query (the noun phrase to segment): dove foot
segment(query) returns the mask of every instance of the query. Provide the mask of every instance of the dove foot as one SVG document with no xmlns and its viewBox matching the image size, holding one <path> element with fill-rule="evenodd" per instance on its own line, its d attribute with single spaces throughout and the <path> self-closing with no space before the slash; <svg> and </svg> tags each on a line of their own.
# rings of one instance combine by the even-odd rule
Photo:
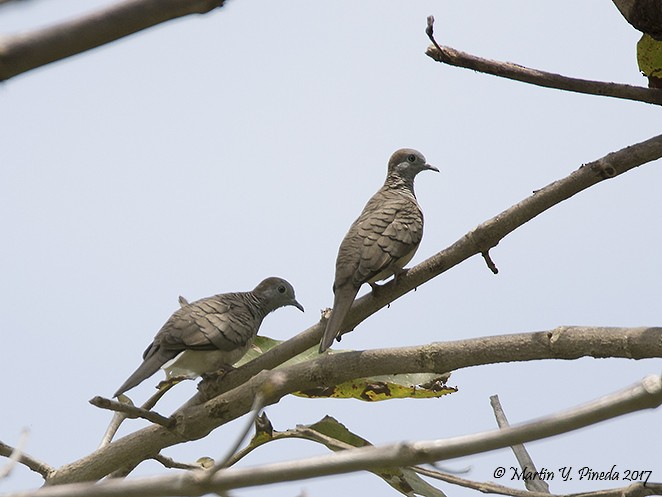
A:
<svg viewBox="0 0 662 497">
<path fill-rule="evenodd" d="M 399 279 L 399 278 L 405 275 L 409 272 L 409 268 L 403 268 L 398 271 L 394 273 L 394 281 L 396 285 Z"/>
<path fill-rule="evenodd" d="M 235 369 L 232 365 L 225 365 L 217 370 L 201 374 L 201 378 L 205 381 L 214 381 L 219 379 L 225 376 L 229 372 Z"/>
<path fill-rule="evenodd" d="M 368 282 L 369 286 L 370 285 L 372 293 L 376 296 L 378 295 L 382 288 L 382 285 L 376 284 L 378 283 Z"/>
<path fill-rule="evenodd" d="M 164 389 L 167 390 L 171 388 L 178 383 L 184 380 L 192 379 L 188 376 L 184 375 L 173 376 L 169 377 L 165 380 L 161 381 L 157 386 L 157 389 L 162 390 Z"/>
</svg>

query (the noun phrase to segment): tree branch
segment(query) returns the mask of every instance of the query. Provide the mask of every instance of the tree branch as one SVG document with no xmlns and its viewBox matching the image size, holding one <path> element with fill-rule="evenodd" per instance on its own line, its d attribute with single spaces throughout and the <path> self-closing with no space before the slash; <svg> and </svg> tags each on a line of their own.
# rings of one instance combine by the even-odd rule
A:
<svg viewBox="0 0 662 497">
<path fill-rule="evenodd" d="M 496 61 L 479 57 L 444 46 L 438 45 L 432 34 L 430 20 L 428 17 L 428 27 L 427 32 L 433 44 L 427 48 L 426 53 L 433 60 L 453 66 L 465 68 L 500 77 L 545 87 L 586 94 L 612 97 L 643 102 L 662 106 L 662 90 L 615 83 L 587 80 L 569 77 L 558 74 L 532 69 L 513 63 Z"/>
<path fill-rule="evenodd" d="M 0 42 L 0 81 L 6 80 L 14 76 L 47 64 L 103 45 L 164 22 L 191 14 L 203 14 L 223 5 L 224 0 L 126 0 L 75 19 L 35 31 L 6 37 Z"/>
<path fill-rule="evenodd" d="M 18 443 L 12 448 L 0 442 L 5 449 L 11 449 L 9 454 L 7 455 L 8 461 L 6 465 L 0 469 L 0 481 L 10 475 L 15 465 L 19 462 L 28 438 L 28 431 L 25 427 L 21 432 Z"/>
<path fill-rule="evenodd" d="M 519 444 L 510 447 L 514 454 L 523 472 L 529 471 L 536 475 L 540 475 L 531 457 L 523 444 Z M 497 423 L 500 428 L 508 427 L 509 423 L 497 395 L 490 396 L 490 401 Z M 532 492 L 550 493 L 548 483 L 540 478 L 535 477 L 531 479 L 526 478 L 524 482 L 527 489 Z"/>
<path fill-rule="evenodd" d="M 604 328 L 562 327 L 549 331 L 515 334 L 431 344 L 424 346 L 349 352 L 320 356 L 316 359 L 270 371 L 262 371 L 240 386 L 199 405 L 192 405 L 173 414 L 177 421 L 175 430 L 167 430 L 159 426 L 151 426 L 128 435 L 77 461 L 59 468 L 49 480 L 50 485 L 100 479 L 119 467 L 135 464 L 145 459 L 153 457 L 166 447 L 205 436 L 214 429 L 249 412 L 256 394 L 267 381 L 274 387 L 265 396 L 265 405 L 271 405 L 290 393 L 322 386 L 331 386 L 351 379 L 374 375 L 426 372 L 443 372 L 481 365 L 505 362 L 551 359 L 576 359 L 580 357 L 618 357 L 634 359 L 662 357 L 662 328 Z M 274 375 L 280 375 L 278 383 L 269 379 Z"/>
<path fill-rule="evenodd" d="M 49 465 L 27 454 L 20 448 L 20 444 L 15 448 L 0 441 L 0 456 L 2 456 L 10 458 L 15 457 L 16 462 L 22 464 L 31 470 L 38 473 L 46 479 L 52 474 L 54 473 L 55 469 Z"/>
<path fill-rule="evenodd" d="M 412 466 L 476 454 L 561 434 L 629 413 L 650 408 L 656 408 L 662 404 L 662 379 L 658 376 L 648 376 L 639 383 L 628 388 L 584 405 L 533 421 L 503 429 L 447 439 L 355 448 L 328 455 L 266 465 L 258 467 L 224 469 L 213 476 L 209 482 L 204 482 L 204 472 L 189 472 L 180 474 L 120 481 L 110 480 L 91 485 L 78 483 L 53 487 L 49 486 L 34 491 L 11 494 L 4 497 L 76 497 L 80 496 L 101 497 L 122 496 L 126 497 L 141 496 L 199 495 L 210 492 L 221 492 L 232 489 L 366 470 L 373 470 L 385 467 Z M 333 357 L 320 358 L 328 362 Z"/>
<path fill-rule="evenodd" d="M 104 398 L 100 396 L 96 396 L 90 400 L 89 403 L 97 407 L 125 414 L 128 418 L 140 418 L 144 419 L 168 429 L 174 428 L 175 423 L 175 419 L 166 417 L 158 413 L 135 406 L 130 404 L 119 402 Z"/>
</svg>

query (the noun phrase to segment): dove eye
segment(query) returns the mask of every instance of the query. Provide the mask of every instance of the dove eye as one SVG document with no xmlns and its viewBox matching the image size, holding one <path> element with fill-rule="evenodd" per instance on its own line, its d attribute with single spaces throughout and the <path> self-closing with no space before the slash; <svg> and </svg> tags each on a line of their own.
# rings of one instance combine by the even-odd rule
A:
<svg viewBox="0 0 662 497">
<path fill-rule="evenodd" d="M 286 292 L 286 288 L 282 285 L 280 286 L 279 286 L 277 290 L 278 290 L 279 293 L 284 294 Z"/>
<path fill-rule="evenodd" d="M 416 158 L 414 154 L 410 154 L 409 156 L 408 154 L 407 160 L 411 163 L 415 162 Z"/>
</svg>

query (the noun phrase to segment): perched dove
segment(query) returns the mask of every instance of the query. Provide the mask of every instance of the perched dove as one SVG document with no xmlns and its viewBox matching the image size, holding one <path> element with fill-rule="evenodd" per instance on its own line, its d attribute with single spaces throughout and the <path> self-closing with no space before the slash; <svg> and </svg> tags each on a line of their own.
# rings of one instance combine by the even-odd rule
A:
<svg viewBox="0 0 662 497">
<path fill-rule="evenodd" d="M 271 277 L 264 280 L 253 291 L 221 294 L 189 303 L 180 298 L 181 307 L 165 323 L 143 354 L 143 362 L 115 393 L 115 397 L 138 385 L 162 367 L 169 377 L 182 376 L 192 378 L 233 365 L 247 352 L 265 316 L 280 307 L 292 305 L 303 311 L 303 306 L 296 300 L 293 286 L 282 278 Z"/>
<path fill-rule="evenodd" d="M 328 349 L 341 330 L 345 318 L 362 284 L 368 283 L 375 289 L 375 282 L 403 272 L 403 268 L 413 257 L 422 238 L 423 230 L 423 215 L 414 195 L 414 179 L 419 172 L 425 170 L 439 171 L 436 167 L 427 164 L 424 156 L 418 151 L 411 149 L 400 149 L 393 154 L 388 163 L 388 171 L 385 183 L 371 198 L 356 221 L 352 224 L 340 245 L 337 257 L 335 279 L 333 287 L 334 295 L 333 309 L 320 344 L 319 353 Z"/>
</svg>

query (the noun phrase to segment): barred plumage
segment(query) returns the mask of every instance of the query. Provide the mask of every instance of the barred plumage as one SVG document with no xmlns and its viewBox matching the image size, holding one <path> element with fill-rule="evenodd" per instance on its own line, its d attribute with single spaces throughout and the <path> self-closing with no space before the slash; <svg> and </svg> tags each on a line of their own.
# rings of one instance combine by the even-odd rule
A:
<svg viewBox="0 0 662 497">
<path fill-rule="evenodd" d="M 342 330 L 344 320 L 362 284 L 367 283 L 373 284 L 394 275 L 398 275 L 415 254 L 423 235 L 423 215 L 414 195 L 414 178 L 421 170 L 439 170 L 426 163 L 425 157 L 418 151 L 411 149 L 400 149 L 393 154 L 389 160 L 387 178 L 381 189 L 376 192 L 366 205 L 358 218 L 350 227 L 339 248 L 337 259 L 334 286 L 334 305 L 319 348 L 320 353 L 325 351 Z"/>
<path fill-rule="evenodd" d="M 293 287 L 286 281 L 280 278 L 272 277 L 264 280 L 253 291 L 221 294 L 199 300 L 189 304 L 184 301 L 181 308 L 176 311 L 161 328 L 143 354 L 143 362 L 116 392 L 115 397 L 134 387 L 163 367 L 169 376 L 184 376 L 195 377 L 236 363 L 248 350 L 265 316 L 280 307 L 291 305 L 303 311 L 303 307 L 296 300 Z"/>
</svg>

